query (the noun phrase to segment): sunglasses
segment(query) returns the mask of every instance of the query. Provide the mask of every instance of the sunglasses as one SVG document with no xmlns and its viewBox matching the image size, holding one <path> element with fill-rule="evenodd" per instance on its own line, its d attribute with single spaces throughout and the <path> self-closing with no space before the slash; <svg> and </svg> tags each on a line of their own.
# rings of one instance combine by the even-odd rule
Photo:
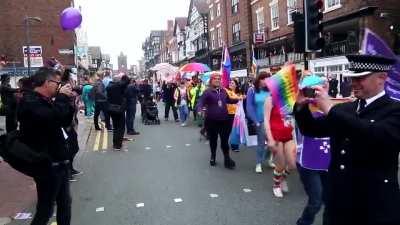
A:
<svg viewBox="0 0 400 225">
<path fill-rule="evenodd" d="M 61 81 L 49 80 L 47 81 L 55 83 L 59 86 L 61 86 L 62 82 Z"/>
</svg>

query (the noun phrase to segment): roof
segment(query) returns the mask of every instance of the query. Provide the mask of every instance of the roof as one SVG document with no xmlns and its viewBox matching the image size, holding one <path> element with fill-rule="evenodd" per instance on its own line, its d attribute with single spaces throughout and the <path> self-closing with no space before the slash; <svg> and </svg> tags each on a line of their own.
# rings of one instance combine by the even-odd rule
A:
<svg viewBox="0 0 400 225">
<path fill-rule="evenodd" d="M 176 17 L 175 20 L 175 29 L 177 25 L 178 26 L 180 30 L 184 30 L 187 23 L 187 17 Z"/>
</svg>

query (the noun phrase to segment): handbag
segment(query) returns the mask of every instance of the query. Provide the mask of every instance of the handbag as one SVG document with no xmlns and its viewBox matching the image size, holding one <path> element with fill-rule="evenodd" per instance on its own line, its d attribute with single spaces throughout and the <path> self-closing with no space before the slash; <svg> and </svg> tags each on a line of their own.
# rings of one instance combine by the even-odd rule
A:
<svg viewBox="0 0 400 225">
<path fill-rule="evenodd" d="M 50 157 L 46 154 L 41 152 L 37 152 L 32 149 L 27 145 L 20 140 L 20 135 L 19 131 L 14 131 L 1 136 L 0 137 L 0 154 L 3 159 L 13 168 L 18 171 L 28 176 L 33 177 L 39 173 L 40 169 L 46 168 L 46 165 L 50 165 L 51 161 Z"/>
</svg>

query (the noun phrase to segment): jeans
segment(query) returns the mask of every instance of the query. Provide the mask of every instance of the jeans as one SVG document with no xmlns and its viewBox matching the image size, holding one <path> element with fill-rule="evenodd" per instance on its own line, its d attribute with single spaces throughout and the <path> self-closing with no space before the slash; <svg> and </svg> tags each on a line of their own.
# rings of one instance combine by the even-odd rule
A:
<svg viewBox="0 0 400 225">
<path fill-rule="evenodd" d="M 127 106 L 126 117 L 126 125 L 127 131 L 128 133 L 133 132 L 135 131 L 134 127 L 134 123 L 136 112 L 136 102 L 134 103 L 132 103 Z"/>
<path fill-rule="evenodd" d="M 45 174 L 34 177 L 34 180 L 36 184 L 38 197 L 36 209 L 36 213 L 30 225 L 47 225 L 54 212 L 54 205 L 56 202 L 57 208 L 57 224 L 62 225 L 70 225 L 71 215 L 71 206 L 72 200 L 70 194 L 70 188 L 68 179 L 69 175 L 68 165 L 60 165 L 55 167 L 51 167 L 48 174 Z"/>
<path fill-rule="evenodd" d="M 125 112 L 121 113 L 110 113 L 112 119 L 113 127 L 114 125 L 113 136 L 113 147 L 118 149 L 122 148 L 123 139 L 125 131 Z"/>
<path fill-rule="evenodd" d="M 324 187 L 326 187 L 327 183 L 327 172 L 323 171 L 311 170 L 301 167 L 301 165 L 297 164 L 299 175 L 304 187 L 306 193 L 308 197 L 308 201 L 306 206 L 303 211 L 302 216 L 297 220 L 297 225 L 310 225 L 314 222 L 315 216 L 318 213 L 326 199 L 324 191 Z M 323 224 L 326 224 L 327 220 L 327 213 L 325 208 L 323 215 Z"/>
<path fill-rule="evenodd" d="M 94 120 L 94 125 L 96 129 L 99 128 L 98 120 L 99 118 L 100 112 L 103 112 L 105 119 L 106 128 L 109 130 L 111 130 L 110 116 L 107 109 L 107 102 L 97 102 L 95 103 Z"/>
<path fill-rule="evenodd" d="M 95 104 L 93 101 L 86 101 L 85 103 L 84 101 L 85 109 L 85 116 L 89 117 L 93 116 L 94 112 Z"/>
<path fill-rule="evenodd" d="M 266 158 L 267 151 L 265 148 L 266 135 L 265 133 L 264 122 L 262 122 L 261 121 L 260 126 L 256 126 L 257 139 L 256 156 L 256 164 L 260 164 L 264 162 Z"/>
<path fill-rule="evenodd" d="M 169 114 L 170 108 L 172 108 L 173 114 L 175 120 L 178 120 L 178 116 L 177 109 L 174 105 L 174 103 L 168 102 L 166 102 L 165 105 L 165 119 L 168 119 L 169 118 Z"/>
<path fill-rule="evenodd" d="M 186 121 L 188 117 L 189 112 L 188 107 L 187 105 L 183 105 L 179 106 L 179 111 L 180 115 L 179 116 L 182 123 L 186 122 Z"/>
</svg>

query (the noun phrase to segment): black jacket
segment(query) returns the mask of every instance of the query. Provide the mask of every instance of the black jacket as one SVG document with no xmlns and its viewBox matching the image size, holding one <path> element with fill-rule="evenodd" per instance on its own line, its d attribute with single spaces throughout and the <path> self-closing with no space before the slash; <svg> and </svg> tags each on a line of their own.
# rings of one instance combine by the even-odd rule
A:
<svg viewBox="0 0 400 225">
<path fill-rule="evenodd" d="M 312 117 L 308 107 L 295 105 L 295 117 L 301 132 L 305 135 L 315 137 L 322 137 L 329 136 L 331 140 L 331 163 L 329 169 L 329 183 L 327 193 L 327 210 L 330 225 L 362 224 L 367 225 L 393 225 L 400 224 L 400 193 L 398 179 L 398 160 L 400 148 L 400 103 L 396 102 L 386 95 L 371 103 L 358 114 L 356 112 L 358 101 L 336 105 L 330 111 L 326 117 L 316 119 Z"/>
<path fill-rule="evenodd" d="M 112 80 L 108 86 L 106 90 L 107 90 L 107 97 L 108 103 L 116 105 L 119 105 L 126 106 L 126 99 L 125 92 L 128 85 L 129 84 L 120 81 L 118 82 L 113 82 Z"/>
<path fill-rule="evenodd" d="M 126 88 L 125 95 L 125 96 L 127 100 L 127 105 L 135 104 L 136 105 L 138 99 L 139 93 L 139 91 L 136 85 L 135 84 L 131 84 Z"/>
<path fill-rule="evenodd" d="M 93 88 L 94 88 L 94 92 L 95 102 L 105 102 L 107 101 L 106 90 L 106 89 L 102 81 L 103 80 L 97 80 L 95 84 Z"/>
<path fill-rule="evenodd" d="M 18 106 L 18 118 L 20 125 L 21 141 L 37 152 L 47 153 L 53 162 L 68 160 L 70 155 L 66 146 L 66 141 L 61 127 L 66 127 L 70 125 L 73 118 L 74 110 L 70 103 L 70 99 L 65 95 L 60 94 L 56 96 L 54 101 L 48 99 L 35 92 L 29 92 L 24 94 Z"/>
</svg>

